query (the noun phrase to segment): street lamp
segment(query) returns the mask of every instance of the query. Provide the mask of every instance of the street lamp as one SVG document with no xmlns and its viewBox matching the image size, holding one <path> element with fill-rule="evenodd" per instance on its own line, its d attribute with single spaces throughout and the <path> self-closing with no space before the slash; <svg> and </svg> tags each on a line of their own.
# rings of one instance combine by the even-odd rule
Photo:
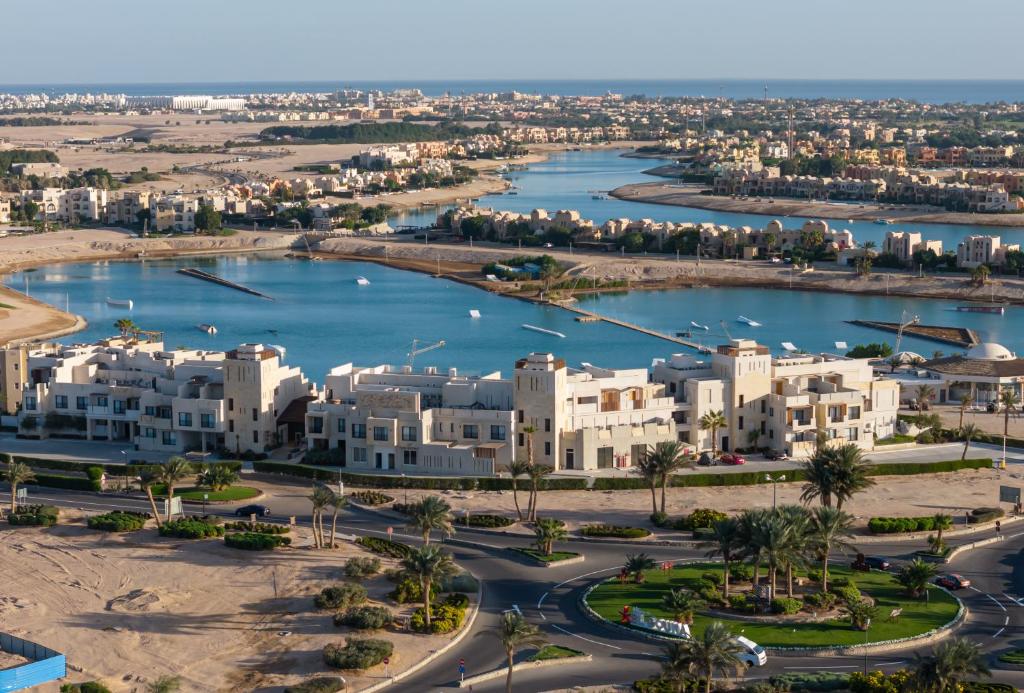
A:
<svg viewBox="0 0 1024 693">
<path fill-rule="evenodd" d="M 406 474 L 403 472 L 401 475 L 403 490 L 404 488 L 404 503 L 407 507 L 408 503 L 408 487 L 406 481 Z"/>
<path fill-rule="evenodd" d="M 868 618 L 865 623 L 864 632 L 864 655 L 863 672 L 864 676 L 867 676 L 867 672 L 868 652 L 867 650 L 868 634 L 872 619 Z"/>
<path fill-rule="evenodd" d="M 121 450 L 124 460 L 124 466 L 125 488 L 125 493 L 129 493 L 128 468 L 128 450 Z"/>
<path fill-rule="evenodd" d="M 786 476 L 783 474 L 778 475 L 774 477 L 772 475 L 765 473 L 765 480 L 772 483 L 773 491 L 773 511 L 776 507 L 777 501 L 777 494 L 776 483 L 781 482 L 786 480 Z"/>
</svg>

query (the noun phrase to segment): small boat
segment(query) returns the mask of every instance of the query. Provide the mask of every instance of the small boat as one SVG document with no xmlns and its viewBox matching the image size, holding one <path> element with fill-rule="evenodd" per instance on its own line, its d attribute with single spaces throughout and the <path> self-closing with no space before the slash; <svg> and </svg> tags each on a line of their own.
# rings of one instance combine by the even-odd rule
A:
<svg viewBox="0 0 1024 693">
<path fill-rule="evenodd" d="M 956 310 L 960 312 L 986 313 L 1003 315 L 1005 312 L 1005 305 L 1001 304 L 980 304 L 968 304 L 956 306 Z"/>
<path fill-rule="evenodd" d="M 516 191 L 509 191 L 505 194 L 515 196 L 513 195 L 518 195 L 518 192 Z"/>
<path fill-rule="evenodd" d="M 132 299 L 119 300 L 121 299 L 114 299 L 110 297 L 107 297 L 106 300 L 107 305 L 114 307 L 121 307 L 129 309 L 127 310 L 132 310 L 134 306 Z"/>
<path fill-rule="evenodd" d="M 710 331 L 708 326 L 699 324 L 694 321 L 690 321 L 690 323 L 691 327 L 699 329 L 706 331 Z"/>
<path fill-rule="evenodd" d="M 214 325 L 205 323 L 197 324 L 197 329 L 211 335 L 217 334 L 217 329 Z"/>
<path fill-rule="evenodd" d="M 370 285 L 370 281 L 366 278 L 362 276 L 360 276 L 355 279 L 357 285 L 364 286 Z"/>
<path fill-rule="evenodd" d="M 522 324 L 521 328 L 544 334 L 561 338 L 565 338 L 567 336 L 560 332 L 539 327 L 528 324 Z"/>
<path fill-rule="evenodd" d="M 758 327 L 762 326 L 762 323 L 753 320 L 742 315 L 739 315 L 736 320 L 741 323 L 747 324 L 749 326 L 754 327 Z"/>
<path fill-rule="evenodd" d="M 875 219 L 873 223 L 879 225 L 890 225 L 894 222 L 891 219 L 879 218 Z"/>
<path fill-rule="evenodd" d="M 481 314 L 479 310 L 475 309 L 470 309 L 469 312 L 469 316 L 474 319 L 477 319 L 481 317 Z"/>
</svg>

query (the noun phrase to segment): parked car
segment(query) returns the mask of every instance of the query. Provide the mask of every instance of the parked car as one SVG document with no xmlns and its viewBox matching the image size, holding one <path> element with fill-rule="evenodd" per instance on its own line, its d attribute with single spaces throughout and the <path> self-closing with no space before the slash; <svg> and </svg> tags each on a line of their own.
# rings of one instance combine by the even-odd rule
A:
<svg viewBox="0 0 1024 693">
<path fill-rule="evenodd" d="M 698 465 L 703 466 L 712 466 L 717 464 L 717 462 L 708 452 L 704 452 L 699 455 L 698 461 Z"/>
<path fill-rule="evenodd" d="M 954 590 L 965 588 L 970 586 L 970 580 L 959 574 L 953 573 L 938 576 L 935 580 L 935 584 L 936 584 L 947 589 Z"/>
<path fill-rule="evenodd" d="M 722 464 L 733 465 L 742 465 L 746 463 L 746 460 L 741 455 L 732 453 L 725 453 L 721 456 L 720 461 Z"/>
<path fill-rule="evenodd" d="M 743 636 L 738 636 L 733 639 L 743 649 L 736 654 L 737 658 L 748 667 L 762 666 L 767 663 L 766 651 L 763 647 Z"/>
<path fill-rule="evenodd" d="M 789 456 L 783 451 L 777 451 L 771 450 L 765 453 L 765 457 L 769 460 L 784 461 L 789 459 Z"/>
<path fill-rule="evenodd" d="M 234 513 L 235 516 L 242 517 L 248 516 L 254 514 L 261 517 L 271 516 L 271 510 L 266 506 L 258 504 L 251 504 L 237 508 Z"/>
</svg>

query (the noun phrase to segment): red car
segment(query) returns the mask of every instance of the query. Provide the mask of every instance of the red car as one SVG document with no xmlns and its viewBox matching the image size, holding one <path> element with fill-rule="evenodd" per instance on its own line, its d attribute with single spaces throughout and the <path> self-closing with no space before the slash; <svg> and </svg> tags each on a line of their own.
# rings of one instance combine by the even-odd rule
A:
<svg viewBox="0 0 1024 693">
<path fill-rule="evenodd" d="M 968 587 L 970 586 L 970 580 L 959 574 L 952 573 L 941 575 L 935 579 L 935 584 L 950 590 L 955 590 Z"/>
<path fill-rule="evenodd" d="M 729 453 L 723 453 L 720 458 L 720 463 L 730 465 L 743 465 L 747 461 L 743 457 L 737 454 Z"/>
</svg>

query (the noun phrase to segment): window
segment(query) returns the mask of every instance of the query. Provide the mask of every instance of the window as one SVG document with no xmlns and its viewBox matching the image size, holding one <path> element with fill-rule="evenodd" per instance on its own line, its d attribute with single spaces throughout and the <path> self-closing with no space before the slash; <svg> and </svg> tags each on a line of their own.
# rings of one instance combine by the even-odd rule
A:
<svg viewBox="0 0 1024 693">
<path fill-rule="evenodd" d="M 739 395 L 738 398 L 738 407 L 742 408 L 745 404 L 745 395 Z"/>
<path fill-rule="evenodd" d="M 155 439 L 156 437 L 156 429 L 147 426 L 144 430 L 144 438 Z"/>
<path fill-rule="evenodd" d="M 88 407 L 88 398 L 84 396 L 77 396 L 76 399 L 76 410 L 86 410 Z"/>
<path fill-rule="evenodd" d="M 155 417 L 156 415 L 156 406 L 146 406 L 144 409 L 144 416 Z"/>
<path fill-rule="evenodd" d="M 172 411 L 171 407 L 167 406 L 161 406 L 157 408 L 157 416 L 162 419 L 172 419 Z"/>
<path fill-rule="evenodd" d="M 200 413 L 200 427 L 206 429 L 211 429 L 215 427 L 215 419 L 213 413 Z"/>
<path fill-rule="evenodd" d="M 233 419 L 230 419 L 228 423 L 229 423 L 229 433 L 233 433 L 235 429 L 234 423 L 235 423 Z"/>
<path fill-rule="evenodd" d="M 313 434 L 323 434 L 323 417 L 317 417 L 311 417 L 310 422 L 311 430 L 309 431 Z"/>
<path fill-rule="evenodd" d="M 765 399 L 761 399 L 760 404 L 761 413 L 764 414 L 766 409 L 766 401 Z"/>
<path fill-rule="evenodd" d="M 479 436 L 478 425 L 467 424 L 463 426 L 463 437 L 471 439 L 477 439 Z"/>
<path fill-rule="evenodd" d="M 23 400 L 25 409 L 28 411 L 35 411 L 37 407 L 37 401 L 35 396 L 25 396 Z"/>
<path fill-rule="evenodd" d="M 544 453 L 547 457 L 551 455 L 551 444 L 549 441 L 545 441 L 544 446 Z"/>
<path fill-rule="evenodd" d="M 233 411 L 233 398 L 229 398 L 228 401 L 228 411 Z"/>
<path fill-rule="evenodd" d="M 745 417 L 742 416 L 738 417 L 738 429 L 742 431 L 744 428 L 744 418 Z"/>
<path fill-rule="evenodd" d="M 68 409 L 68 399 L 66 395 L 56 395 L 55 398 L 55 407 L 58 409 Z"/>
<path fill-rule="evenodd" d="M 367 462 L 367 452 L 366 448 L 358 447 L 353 447 L 353 462 Z"/>
<path fill-rule="evenodd" d="M 113 414 L 124 414 L 126 410 L 126 402 L 123 400 L 114 400 L 113 405 Z"/>
<path fill-rule="evenodd" d="M 597 464 L 599 469 L 613 468 L 614 464 L 614 449 L 611 447 L 602 447 L 597 449 Z"/>
<path fill-rule="evenodd" d="M 173 431 L 162 431 L 162 444 L 167 446 L 176 445 L 176 437 Z"/>
<path fill-rule="evenodd" d="M 855 420 L 861 418 L 861 406 L 851 406 L 849 409 L 849 419 Z"/>
<path fill-rule="evenodd" d="M 850 441 L 857 441 L 859 438 L 859 429 L 855 427 L 850 427 L 852 428 L 847 429 L 846 438 Z"/>
<path fill-rule="evenodd" d="M 518 446 L 522 447 L 523 446 L 525 445 L 525 441 L 524 434 L 519 432 L 518 437 Z"/>
<path fill-rule="evenodd" d="M 373 439 L 376 441 L 388 441 L 388 431 L 386 427 L 380 426 L 374 426 L 373 429 Z"/>
<path fill-rule="evenodd" d="M 551 422 L 550 418 L 545 418 L 545 422 L 544 427 L 545 432 L 550 432 L 551 430 Z"/>
<path fill-rule="evenodd" d="M 139 410 L 139 398 L 129 398 L 127 401 L 127 409 L 131 411 L 135 411 Z"/>
<path fill-rule="evenodd" d="M 524 412 L 521 408 L 517 413 L 517 420 L 520 424 L 524 423 Z"/>
<path fill-rule="evenodd" d="M 366 439 L 366 429 L 365 424 L 352 424 L 352 437 Z"/>
<path fill-rule="evenodd" d="M 179 412 L 178 421 L 178 425 L 182 427 L 192 427 L 192 414 L 188 412 Z"/>
<path fill-rule="evenodd" d="M 490 439 L 494 441 L 506 441 L 506 427 L 501 425 L 490 425 Z"/>
<path fill-rule="evenodd" d="M 417 431 L 416 427 L 412 426 L 401 426 L 401 437 L 402 441 L 409 442 L 415 442 L 417 439 Z"/>
<path fill-rule="evenodd" d="M 258 410 L 255 408 L 253 408 L 252 413 L 252 419 L 254 422 L 258 421 Z"/>
<path fill-rule="evenodd" d="M 257 431 L 253 431 L 253 443 L 258 445 L 259 441 L 259 432 Z"/>
<path fill-rule="evenodd" d="M 101 396 L 97 396 L 97 402 L 96 406 L 101 407 L 108 407 L 108 397 L 104 395 L 99 395 Z"/>
<path fill-rule="evenodd" d="M 339 418 L 337 424 L 337 432 L 343 435 L 346 431 L 346 420 L 343 418 Z"/>
<path fill-rule="evenodd" d="M 403 450 L 403 465 L 417 465 L 417 450 Z"/>
</svg>

